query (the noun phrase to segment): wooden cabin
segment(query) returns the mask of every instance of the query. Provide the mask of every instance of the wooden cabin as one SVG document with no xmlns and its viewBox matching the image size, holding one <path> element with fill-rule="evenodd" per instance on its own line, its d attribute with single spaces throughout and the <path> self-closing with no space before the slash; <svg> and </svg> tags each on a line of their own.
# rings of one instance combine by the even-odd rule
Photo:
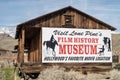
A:
<svg viewBox="0 0 120 80">
<path fill-rule="evenodd" d="M 41 59 L 42 57 L 42 33 L 41 28 L 44 27 L 62 28 L 71 28 L 88 29 L 103 29 L 112 30 L 112 31 L 116 30 L 116 28 L 108 24 L 93 17 L 81 11 L 70 6 L 63 8 L 47 14 L 41 16 L 31 20 L 25 22 L 21 24 L 17 25 L 16 34 L 15 38 L 18 39 L 18 55 L 17 60 L 18 64 L 22 64 L 21 66 L 27 65 L 32 66 L 37 65 L 37 64 L 41 65 L 45 67 L 49 65 L 61 65 L 61 64 L 43 64 Z M 77 69 L 82 69 L 80 68 L 88 69 L 84 66 L 86 66 L 90 65 L 90 67 L 101 66 L 110 66 L 110 69 L 112 64 L 113 63 L 93 63 L 91 66 L 90 63 L 86 64 L 87 63 L 77 64 L 76 63 L 70 64 L 68 63 L 64 64 L 62 63 L 62 67 L 63 66 L 68 68 L 66 69 L 73 68 L 73 66 L 77 66 Z M 28 62 L 25 62 L 24 59 L 24 50 L 28 50 Z M 35 69 L 30 72 L 32 73 L 34 73 L 36 68 L 33 68 Z M 26 68 L 26 74 L 28 70 Z M 94 69 L 98 69 L 100 68 L 96 68 Z M 29 72 L 28 72 L 29 74 L 30 70 L 29 68 Z"/>
</svg>

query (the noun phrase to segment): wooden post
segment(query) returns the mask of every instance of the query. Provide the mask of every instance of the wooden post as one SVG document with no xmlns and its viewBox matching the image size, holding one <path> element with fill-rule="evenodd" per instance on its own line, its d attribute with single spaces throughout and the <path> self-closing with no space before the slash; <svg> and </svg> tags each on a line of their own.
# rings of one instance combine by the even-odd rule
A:
<svg viewBox="0 0 120 80">
<path fill-rule="evenodd" d="M 18 47 L 18 59 L 17 59 L 19 63 L 23 63 L 24 61 L 24 48 L 25 36 L 25 30 L 23 28 L 20 36 L 19 35 L 18 45 L 19 49 Z"/>
<path fill-rule="evenodd" d="M 20 62 L 20 38 L 19 36 L 18 43 L 18 51 L 17 58 L 17 62 Z"/>
<path fill-rule="evenodd" d="M 21 49 L 22 47 L 21 52 L 21 58 L 23 63 L 24 61 L 24 50 L 25 38 L 25 29 L 22 29 L 22 43 L 21 47 L 22 45 Z"/>
<path fill-rule="evenodd" d="M 42 30 L 40 28 L 40 32 L 39 35 L 40 33 L 39 40 L 39 49 L 38 60 L 41 64 L 42 62 Z"/>
<path fill-rule="evenodd" d="M 39 46 L 39 34 L 37 37 L 37 60 L 36 58 L 37 62 L 39 62 L 39 49 L 40 51 Z"/>
</svg>

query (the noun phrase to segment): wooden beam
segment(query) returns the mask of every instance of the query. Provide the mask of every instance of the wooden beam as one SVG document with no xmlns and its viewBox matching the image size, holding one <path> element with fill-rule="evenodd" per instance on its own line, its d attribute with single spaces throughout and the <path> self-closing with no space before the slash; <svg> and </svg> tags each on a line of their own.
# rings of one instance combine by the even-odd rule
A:
<svg viewBox="0 0 120 80">
<path fill-rule="evenodd" d="M 40 30 L 40 31 L 39 35 L 40 33 L 39 40 L 39 51 L 38 60 L 41 64 L 42 62 L 42 30 Z"/>
<path fill-rule="evenodd" d="M 18 46 L 19 47 L 18 50 L 18 55 L 17 60 L 19 63 L 23 63 L 24 61 L 24 49 L 25 37 L 25 30 L 23 28 L 22 31 L 21 35 L 19 35 Z"/>
<path fill-rule="evenodd" d="M 18 64 L 20 61 L 20 37 L 19 35 L 18 44 L 18 49 L 17 60 Z"/>
<path fill-rule="evenodd" d="M 20 43 L 22 43 L 21 47 L 22 45 L 21 49 L 22 47 L 21 52 L 21 57 L 22 61 L 21 61 L 23 64 L 24 60 L 24 50 L 25 38 L 25 29 L 22 29 L 22 42 Z"/>
</svg>

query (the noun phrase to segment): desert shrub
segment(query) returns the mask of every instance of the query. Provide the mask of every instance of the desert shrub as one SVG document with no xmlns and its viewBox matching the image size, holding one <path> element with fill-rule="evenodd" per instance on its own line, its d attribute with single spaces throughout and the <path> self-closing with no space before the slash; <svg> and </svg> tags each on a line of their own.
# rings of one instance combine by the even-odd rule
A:
<svg viewBox="0 0 120 80">
<path fill-rule="evenodd" d="M 110 71 L 111 79 L 112 80 L 120 80 L 120 71 L 116 70 L 112 70 Z"/>
<path fill-rule="evenodd" d="M 120 70 L 120 64 L 114 64 L 113 70 L 114 69 Z"/>
<path fill-rule="evenodd" d="M 48 68 L 42 71 L 39 77 L 39 80 L 120 80 L 120 71 L 116 70 L 111 70 L 110 72 L 98 73 L 90 73 L 90 72 L 86 75 L 82 74 L 82 72 L 72 70 L 68 71 L 65 71 L 65 68 L 61 68 L 58 66 L 55 66 Z"/>
<path fill-rule="evenodd" d="M 58 66 L 54 66 L 49 68 L 48 68 L 42 72 L 41 73 L 39 77 L 40 79 L 38 80 L 65 80 L 63 79 L 64 73 L 64 68 L 59 68 Z"/>
<path fill-rule="evenodd" d="M 18 71 L 17 69 L 15 73 L 14 70 L 14 68 L 8 67 L 4 67 L 6 68 L 0 68 L 0 72 L 5 74 L 2 74 L 2 77 L 4 77 L 2 80 L 14 80 L 15 78 L 16 75 L 16 80 L 20 80 L 20 79 L 17 74 L 17 70 Z M 0 73 L 0 75 L 1 75 L 1 74 Z M 1 80 L 1 78 L 0 79 Z"/>
<path fill-rule="evenodd" d="M 84 75 L 80 72 L 77 72 L 72 70 L 68 72 L 65 72 L 64 76 L 64 80 L 86 80 L 86 75 Z"/>
<path fill-rule="evenodd" d="M 79 72 L 76 72 L 72 70 L 68 72 L 65 71 L 65 68 L 61 68 L 57 66 L 52 66 L 54 67 L 48 68 L 42 72 L 41 73 L 39 77 L 39 80 L 85 80 L 85 75 L 83 75 Z"/>
<path fill-rule="evenodd" d="M 109 76 L 104 74 L 103 76 L 103 74 L 93 73 L 89 73 L 86 78 L 86 80 L 106 80 L 107 76 L 108 78 Z"/>
</svg>

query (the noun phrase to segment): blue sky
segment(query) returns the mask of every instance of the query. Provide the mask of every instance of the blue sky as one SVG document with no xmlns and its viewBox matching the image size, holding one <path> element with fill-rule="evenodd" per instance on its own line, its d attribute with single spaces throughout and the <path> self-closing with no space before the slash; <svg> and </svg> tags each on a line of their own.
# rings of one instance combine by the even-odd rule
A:
<svg viewBox="0 0 120 80">
<path fill-rule="evenodd" d="M 117 28 L 117 31 L 120 32 L 120 0 L 0 0 L 0 26 L 15 26 L 21 23 L 26 21 L 37 17 L 50 12 L 63 8 L 69 6 L 73 6 L 73 7 L 78 9 L 98 19 L 105 22 L 106 23 Z"/>
</svg>

